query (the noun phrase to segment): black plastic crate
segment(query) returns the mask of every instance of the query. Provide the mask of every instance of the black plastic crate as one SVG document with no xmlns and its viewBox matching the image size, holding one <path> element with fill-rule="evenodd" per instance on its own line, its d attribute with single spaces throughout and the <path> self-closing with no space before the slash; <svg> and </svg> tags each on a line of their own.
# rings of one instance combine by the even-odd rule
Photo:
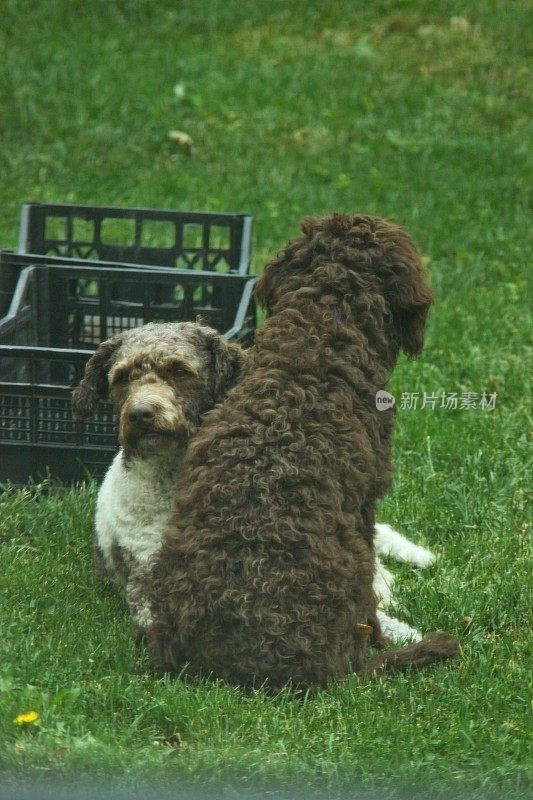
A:
<svg viewBox="0 0 533 800">
<path fill-rule="evenodd" d="M 28 203 L 22 206 L 19 242 L 19 253 L 46 254 L 93 260 L 214 271 L 244 275 L 249 273 L 252 223 L 252 217 L 246 214 L 220 213 L 55 204 Z"/>
<path fill-rule="evenodd" d="M 81 379 L 86 361 L 100 341 L 120 331 L 154 321 L 194 320 L 199 315 L 228 338 L 248 347 L 252 344 L 255 326 L 255 308 L 252 295 L 255 279 L 245 276 L 161 269 L 155 272 L 139 268 L 114 268 L 95 266 L 33 265 L 22 270 L 8 314 L 0 322 L 0 483 L 8 481 L 18 485 L 50 476 L 68 485 L 92 475 L 101 478 L 117 449 L 116 417 L 111 404 L 100 404 L 94 417 L 86 422 L 73 420 L 70 407 L 71 390 Z M 124 300 L 121 291 L 125 286 L 137 300 Z"/>
</svg>

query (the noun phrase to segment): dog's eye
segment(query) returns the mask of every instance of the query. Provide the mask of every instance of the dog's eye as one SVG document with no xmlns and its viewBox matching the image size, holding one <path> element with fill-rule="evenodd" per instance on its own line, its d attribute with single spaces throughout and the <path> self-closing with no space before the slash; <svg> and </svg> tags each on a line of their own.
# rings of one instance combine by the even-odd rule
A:
<svg viewBox="0 0 533 800">
<path fill-rule="evenodd" d="M 169 358 L 156 365 L 156 372 L 164 379 L 178 379 L 190 377 L 194 374 L 187 364 L 180 359 Z"/>
<path fill-rule="evenodd" d="M 130 372 L 124 370 L 117 373 L 113 376 L 112 383 L 113 386 L 119 386 L 124 385 L 128 383 L 130 378 Z"/>
</svg>

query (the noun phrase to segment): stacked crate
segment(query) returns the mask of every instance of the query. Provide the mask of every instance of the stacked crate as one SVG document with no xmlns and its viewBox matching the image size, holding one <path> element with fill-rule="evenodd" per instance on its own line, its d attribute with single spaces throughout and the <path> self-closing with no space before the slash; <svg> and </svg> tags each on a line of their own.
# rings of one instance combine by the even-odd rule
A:
<svg viewBox="0 0 533 800">
<path fill-rule="evenodd" d="M 48 477 L 70 485 L 91 476 L 101 477 L 117 448 L 116 417 L 110 404 L 101 403 L 93 419 L 83 422 L 73 419 L 70 407 L 71 390 L 80 380 L 86 361 L 100 342 L 119 332 L 151 321 L 164 322 L 194 320 L 199 316 L 230 339 L 251 346 L 255 329 L 254 280 L 249 274 L 252 217 L 242 214 L 220 214 L 62 205 L 27 204 L 22 207 L 19 252 L 0 251 L 0 485 L 9 482 L 20 485 Z"/>
</svg>

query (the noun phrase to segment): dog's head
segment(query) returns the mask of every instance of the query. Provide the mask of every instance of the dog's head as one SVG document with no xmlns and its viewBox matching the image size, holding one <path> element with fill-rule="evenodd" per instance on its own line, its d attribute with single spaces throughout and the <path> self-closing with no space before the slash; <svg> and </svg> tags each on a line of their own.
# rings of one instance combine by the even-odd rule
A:
<svg viewBox="0 0 533 800">
<path fill-rule="evenodd" d="M 416 357 L 422 349 L 428 312 L 433 299 L 425 278 L 425 267 L 411 238 L 402 228 L 382 218 L 363 215 L 334 214 L 320 218 L 307 218 L 302 223 L 303 235 L 291 241 L 266 267 L 256 286 L 256 300 L 272 314 L 293 303 L 297 292 L 302 299 L 315 292 L 323 304 L 335 305 L 342 301 L 336 313 L 340 319 L 351 313 L 355 323 L 365 328 L 369 338 L 386 342 L 393 361 L 401 347 L 410 357 Z"/>
<path fill-rule="evenodd" d="M 119 442 L 128 452 L 143 457 L 161 453 L 175 447 L 182 447 L 200 423 L 202 414 L 221 401 L 238 376 L 244 354 L 239 346 L 225 341 L 215 330 L 196 323 L 185 322 L 161 324 L 153 323 L 121 333 L 102 343 L 86 364 L 84 377 L 72 395 L 73 412 L 78 418 L 86 419 L 93 415 L 100 400 L 112 399 L 119 411 Z"/>
</svg>

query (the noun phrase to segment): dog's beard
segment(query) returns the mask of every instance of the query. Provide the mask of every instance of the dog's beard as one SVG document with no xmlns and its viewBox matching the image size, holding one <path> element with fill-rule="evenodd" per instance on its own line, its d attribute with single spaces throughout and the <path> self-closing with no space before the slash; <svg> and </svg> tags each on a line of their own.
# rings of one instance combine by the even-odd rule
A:
<svg viewBox="0 0 533 800">
<path fill-rule="evenodd" d="M 154 455 L 163 452 L 167 452 L 171 450 L 184 447 L 190 434 L 185 431 L 178 433 L 154 430 L 150 430 L 135 437 L 130 437 L 127 446 L 132 450 L 144 457 Z"/>
<path fill-rule="evenodd" d="M 172 428 L 165 428 L 155 425 L 146 427 L 142 429 L 130 429 L 120 430 L 119 441 L 122 447 L 133 455 L 143 458 L 151 457 L 161 454 L 169 454 L 176 450 L 184 449 L 190 437 L 195 430 L 197 426 L 189 422 L 185 422 Z"/>
</svg>

